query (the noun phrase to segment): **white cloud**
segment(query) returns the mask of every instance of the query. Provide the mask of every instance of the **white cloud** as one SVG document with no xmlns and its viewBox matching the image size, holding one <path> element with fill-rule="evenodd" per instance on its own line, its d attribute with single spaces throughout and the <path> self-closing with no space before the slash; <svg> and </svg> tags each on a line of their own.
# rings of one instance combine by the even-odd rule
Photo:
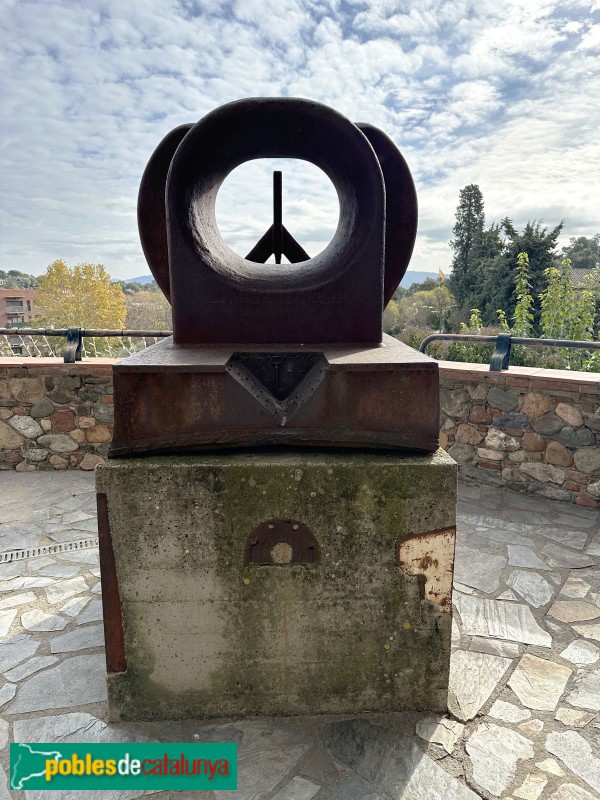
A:
<svg viewBox="0 0 600 800">
<path fill-rule="evenodd" d="M 0 19 L 4 32 L 0 82 L 3 110 L 0 132 L 3 193 L 0 199 L 0 267 L 40 273 L 56 256 L 75 261 L 102 261 L 116 278 L 147 272 L 137 237 L 136 204 L 139 179 L 149 156 L 162 137 L 177 124 L 194 121 L 222 103 L 248 96 L 304 96 L 329 104 L 355 121 L 368 121 L 382 128 L 399 144 L 412 170 L 418 187 L 421 222 L 412 268 L 435 270 L 449 267 L 449 243 L 459 191 L 467 183 L 480 183 L 489 220 L 511 216 L 517 225 L 542 217 L 552 227 L 565 217 L 565 238 L 600 231 L 598 166 L 600 9 L 585 0 L 510 0 L 500 5 L 490 0 L 422 0 L 419 4 L 386 0 L 292 0 L 283 6 L 273 0 L 235 0 L 226 4 L 212 0 L 85 0 L 14 0 L 3 3 Z M 328 187 L 286 167 L 285 185 L 290 187 L 285 213 L 295 236 L 311 252 L 327 240 L 332 223 L 323 224 L 333 207 Z M 262 225 L 261 210 L 269 205 L 252 184 L 231 175 L 236 197 L 244 200 L 244 211 L 221 209 L 222 228 L 242 250 Z"/>
</svg>

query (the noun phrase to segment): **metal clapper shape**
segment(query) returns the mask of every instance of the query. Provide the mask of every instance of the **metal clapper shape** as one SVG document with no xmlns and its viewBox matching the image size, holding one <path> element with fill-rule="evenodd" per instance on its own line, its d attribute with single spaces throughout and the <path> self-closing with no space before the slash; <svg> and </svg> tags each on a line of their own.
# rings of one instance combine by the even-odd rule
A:
<svg viewBox="0 0 600 800">
<path fill-rule="evenodd" d="M 307 564 L 316 562 L 318 555 L 318 548 L 316 538 L 306 525 L 295 520 L 287 519 L 282 520 L 272 519 L 262 523 L 254 529 L 247 539 L 246 552 L 246 563 L 261 565 Z"/>
</svg>

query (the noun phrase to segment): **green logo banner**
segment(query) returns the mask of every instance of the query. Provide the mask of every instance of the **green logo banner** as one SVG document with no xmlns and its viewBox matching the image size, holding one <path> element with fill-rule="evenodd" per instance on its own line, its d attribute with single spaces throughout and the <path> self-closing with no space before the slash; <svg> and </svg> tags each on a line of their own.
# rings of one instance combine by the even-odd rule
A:
<svg viewBox="0 0 600 800">
<path fill-rule="evenodd" d="M 10 789 L 15 790 L 118 790 L 133 789 L 174 790 L 235 790 L 237 786 L 237 745 L 233 743 L 177 743 L 119 744 L 97 743 L 82 744 L 42 743 L 11 743 L 10 748 Z"/>
</svg>

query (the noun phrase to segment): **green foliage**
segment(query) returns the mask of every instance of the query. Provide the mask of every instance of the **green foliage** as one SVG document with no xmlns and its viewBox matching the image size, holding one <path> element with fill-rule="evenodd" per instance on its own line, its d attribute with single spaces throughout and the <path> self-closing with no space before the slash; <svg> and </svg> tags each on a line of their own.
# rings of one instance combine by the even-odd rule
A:
<svg viewBox="0 0 600 800">
<path fill-rule="evenodd" d="M 528 222 L 520 233 L 508 216 L 486 230 L 483 197 L 478 186 L 472 184 L 461 189 L 451 245 L 453 252 L 453 272 L 447 283 L 456 296 L 458 308 L 448 318 L 463 332 L 475 332 L 483 326 L 499 325 L 500 330 L 521 337 L 536 337 L 540 336 L 591 341 L 600 323 L 600 312 L 595 301 L 600 300 L 600 235 L 572 238 L 562 252 L 566 257 L 559 267 L 556 249 L 563 222 L 550 230 L 538 221 Z M 523 346 L 513 346 L 510 362 L 514 364 L 540 365 L 576 369 L 599 369 L 600 355 L 565 348 L 548 353 Z M 447 355 L 449 359 L 485 361 L 482 348 L 466 343 L 452 345 Z M 590 270 L 582 286 L 581 272 L 574 281 L 570 257 L 575 268 Z M 471 318 L 467 324 L 470 308 Z"/>
<path fill-rule="evenodd" d="M 483 323 L 480 312 L 478 308 L 472 308 L 468 326 L 464 325 L 465 332 L 480 333 L 483 326 Z"/>
<path fill-rule="evenodd" d="M 393 298 L 388 304 L 383 313 L 383 332 L 393 335 L 399 332 L 401 328 L 400 320 L 400 316 L 398 304 Z"/>
<path fill-rule="evenodd" d="M 153 280 L 153 281 L 144 284 L 134 281 L 127 282 L 125 281 L 114 281 L 114 284 L 119 285 L 124 295 L 127 296 L 134 295 L 140 292 L 160 292 L 157 282 Z"/>
<path fill-rule="evenodd" d="M 527 255 L 528 263 L 528 280 L 530 285 L 525 293 L 531 295 L 533 303 L 529 310 L 533 315 L 531 335 L 536 335 L 539 330 L 540 314 L 539 298 L 545 286 L 544 270 L 555 263 L 557 240 L 562 228 L 562 223 L 549 231 L 538 222 L 528 222 L 522 233 L 518 232 L 509 218 L 504 218 L 501 223 L 501 230 L 504 235 L 501 251 L 484 269 L 482 313 L 485 322 L 490 325 L 495 321 L 498 309 L 502 309 L 510 320 L 514 316 L 519 294 L 515 289 L 519 273 L 518 259 L 521 253 Z"/>
<path fill-rule="evenodd" d="M 456 212 L 456 220 L 453 230 L 454 239 L 449 243 L 453 251 L 452 273 L 448 280 L 450 290 L 456 298 L 458 304 L 461 308 L 472 298 L 480 282 L 480 253 L 484 236 L 484 225 L 485 221 L 483 197 L 478 185 L 472 184 L 465 187 L 460 191 L 459 202 Z"/>
<path fill-rule="evenodd" d="M 520 337 L 533 337 L 533 298 L 530 292 L 531 285 L 529 281 L 529 261 L 526 253 L 519 253 L 517 257 L 517 263 L 515 283 L 515 289 L 516 303 L 513 318 L 514 324 L 511 328 L 505 309 L 496 309 L 500 331 Z M 511 349 L 511 364 L 522 366 L 532 366 L 534 357 L 530 349 L 523 345 L 514 345 Z"/>
<path fill-rule="evenodd" d="M 482 345 L 475 342 L 453 342 L 448 348 L 446 359 L 452 361 L 456 361 L 472 363 L 488 363 L 491 357 L 493 350 L 492 345 Z M 464 323 L 460 323 L 460 333 L 482 335 L 483 322 L 478 308 L 472 308 L 468 324 Z"/>
<path fill-rule="evenodd" d="M 9 271 L 0 270 L 0 289 L 29 288 L 37 288 L 37 279 L 35 276 L 24 273 L 18 270 L 7 270 Z"/>
<path fill-rule="evenodd" d="M 440 331 L 447 327 L 448 312 L 455 306 L 455 300 L 453 296 L 445 285 L 440 285 L 434 280 L 434 288 L 425 291 L 420 290 L 403 298 L 398 305 L 400 330 L 407 327 L 427 328 Z"/>
<path fill-rule="evenodd" d="M 393 295 L 392 299 L 399 305 L 402 300 L 415 294 L 422 291 L 432 291 L 441 285 L 441 280 L 432 278 L 426 278 L 423 282 L 413 282 L 410 287 L 406 288 L 399 285 Z"/>
<path fill-rule="evenodd" d="M 587 341 L 594 340 L 595 299 L 592 291 L 575 289 L 571 264 L 566 258 L 559 267 L 548 267 L 545 272 L 547 284 L 540 298 L 542 335 L 546 338 Z M 595 370 L 600 369 L 600 354 L 596 355 L 593 351 L 565 348 L 556 348 L 535 351 L 523 345 L 514 345 L 511 352 L 511 364 L 516 365 L 536 366 L 541 365 L 556 368 Z M 529 261 L 526 253 L 518 253 L 515 286 L 516 301 L 513 327 L 509 326 L 508 318 L 504 309 L 497 309 L 497 315 L 500 329 L 515 336 L 527 338 L 533 335 L 533 312 L 534 298 L 531 293 L 528 268 Z M 460 343 L 452 346 L 447 356 L 449 360 L 486 360 L 471 351 L 474 345 Z M 472 309 L 469 324 L 461 324 L 461 332 L 479 332 L 482 326 L 481 316 L 477 309 Z"/>
<path fill-rule="evenodd" d="M 562 262 L 561 268 L 550 267 L 545 270 L 547 281 L 547 286 L 541 297 L 541 323 L 542 333 L 545 338 L 552 338 L 565 339 L 569 338 L 576 301 L 572 281 L 571 262 L 567 258 Z"/>
<path fill-rule="evenodd" d="M 536 221 L 528 222 L 521 233 L 517 230 L 510 218 L 505 217 L 499 225 L 493 224 L 486 229 L 483 196 L 477 185 L 471 184 L 460 191 L 452 240 L 450 244 L 453 251 L 452 272 L 448 280 L 448 286 L 455 296 L 460 310 L 459 321 L 466 321 L 470 308 L 476 307 L 481 310 L 483 322 L 487 325 L 495 324 L 498 309 L 502 309 L 509 320 L 514 314 L 519 292 L 515 293 L 519 253 L 525 253 L 528 258 L 528 278 L 530 285 L 524 294 L 533 297 L 533 303 L 527 313 L 533 313 L 533 333 L 539 331 L 540 309 L 537 299 L 545 287 L 544 270 L 555 264 L 557 242 L 564 223 L 549 230 Z M 584 239 L 582 244 L 578 239 L 573 245 L 574 249 L 590 251 L 595 248 L 595 237 L 591 240 Z M 525 318 L 517 324 L 527 323 Z"/>
<path fill-rule="evenodd" d="M 547 286 L 541 297 L 541 319 L 542 335 L 546 338 L 592 341 L 594 337 L 595 302 L 593 293 L 588 290 L 576 290 L 574 287 L 571 261 L 567 258 L 562 261 L 560 267 L 551 267 L 546 270 Z M 588 351 L 561 348 L 550 352 L 549 357 L 553 363 L 559 363 L 563 369 L 589 369 L 589 364 L 597 362 L 597 357 L 592 358 L 592 353 Z"/>
<path fill-rule="evenodd" d="M 529 280 L 529 259 L 527 253 L 520 252 L 517 257 L 517 264 L 515 286 L 515 293 L 517 300 L 515 307 L 514 320 L 514 325 L 512 331 L 515 336 L 526 337 L 532 336 L 534 315 L 533 314 L 533 298 L 530 292 L 531 288 L 531 284 Z"/>
<path fill-rule="evenodd" d="M 600 234 L 597 234 L 592 237 L 587 237 L 583 236 L 571 238 L 570 244 L 562 248 L 563 258 L 567 258 L 571 261 L 573 269 L 584 269 L 590 272 L 595 269 L 600 268 Z"/>
<path fill-rule="evenodd" d="M 432 332 L 430 328 L 426 328 L 415 326 L 407 326 L 395 337 L 417 351 L 422 341 L 429 336 Z M 427 354 L 432 357 L 438 359 L 444 358 L 440 342 L 432 342 L 427 348 Z"/>
<path fill-rule="evenodd" d="M 506 314 L 506 312 L 502 309 L 498 309 L 497 312 L 500 328 L 502 332 L 508 333 L 510 332 L 510 328 Z"/>
<path fill-rule="evenodd" d="M 403 298 L 408 295 L 409 291 L 408 289 L 400 285 L 396 289 L 392 297 L 392 298 L 397 304 Z"/>
<path fill-rule="evenodd" d="M 421 282 L 414 282 L 406 291 L 407 296 L 413 295 L 418 292 L 425 291 L 432 291 L 440 286 L 440 280 L 433 278 L 427 278 Z"/>
</svg>

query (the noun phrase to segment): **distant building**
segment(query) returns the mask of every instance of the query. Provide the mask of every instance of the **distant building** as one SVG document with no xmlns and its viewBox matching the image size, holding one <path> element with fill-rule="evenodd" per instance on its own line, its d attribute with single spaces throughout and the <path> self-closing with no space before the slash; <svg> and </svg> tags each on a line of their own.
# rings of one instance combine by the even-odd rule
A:
<svg viewBox="0 0 600 800">
<path fill-rule="evenodd" d="M 28 327 L 30 321 L 36 316 L 40 315 L 36 313 L 35 306 L 35 301 L 37 293 L 37 289 L 25 289 L 16 288 L 12 289 L 0 289 L 0 328 L 24 327 Z"/>
</svg>

